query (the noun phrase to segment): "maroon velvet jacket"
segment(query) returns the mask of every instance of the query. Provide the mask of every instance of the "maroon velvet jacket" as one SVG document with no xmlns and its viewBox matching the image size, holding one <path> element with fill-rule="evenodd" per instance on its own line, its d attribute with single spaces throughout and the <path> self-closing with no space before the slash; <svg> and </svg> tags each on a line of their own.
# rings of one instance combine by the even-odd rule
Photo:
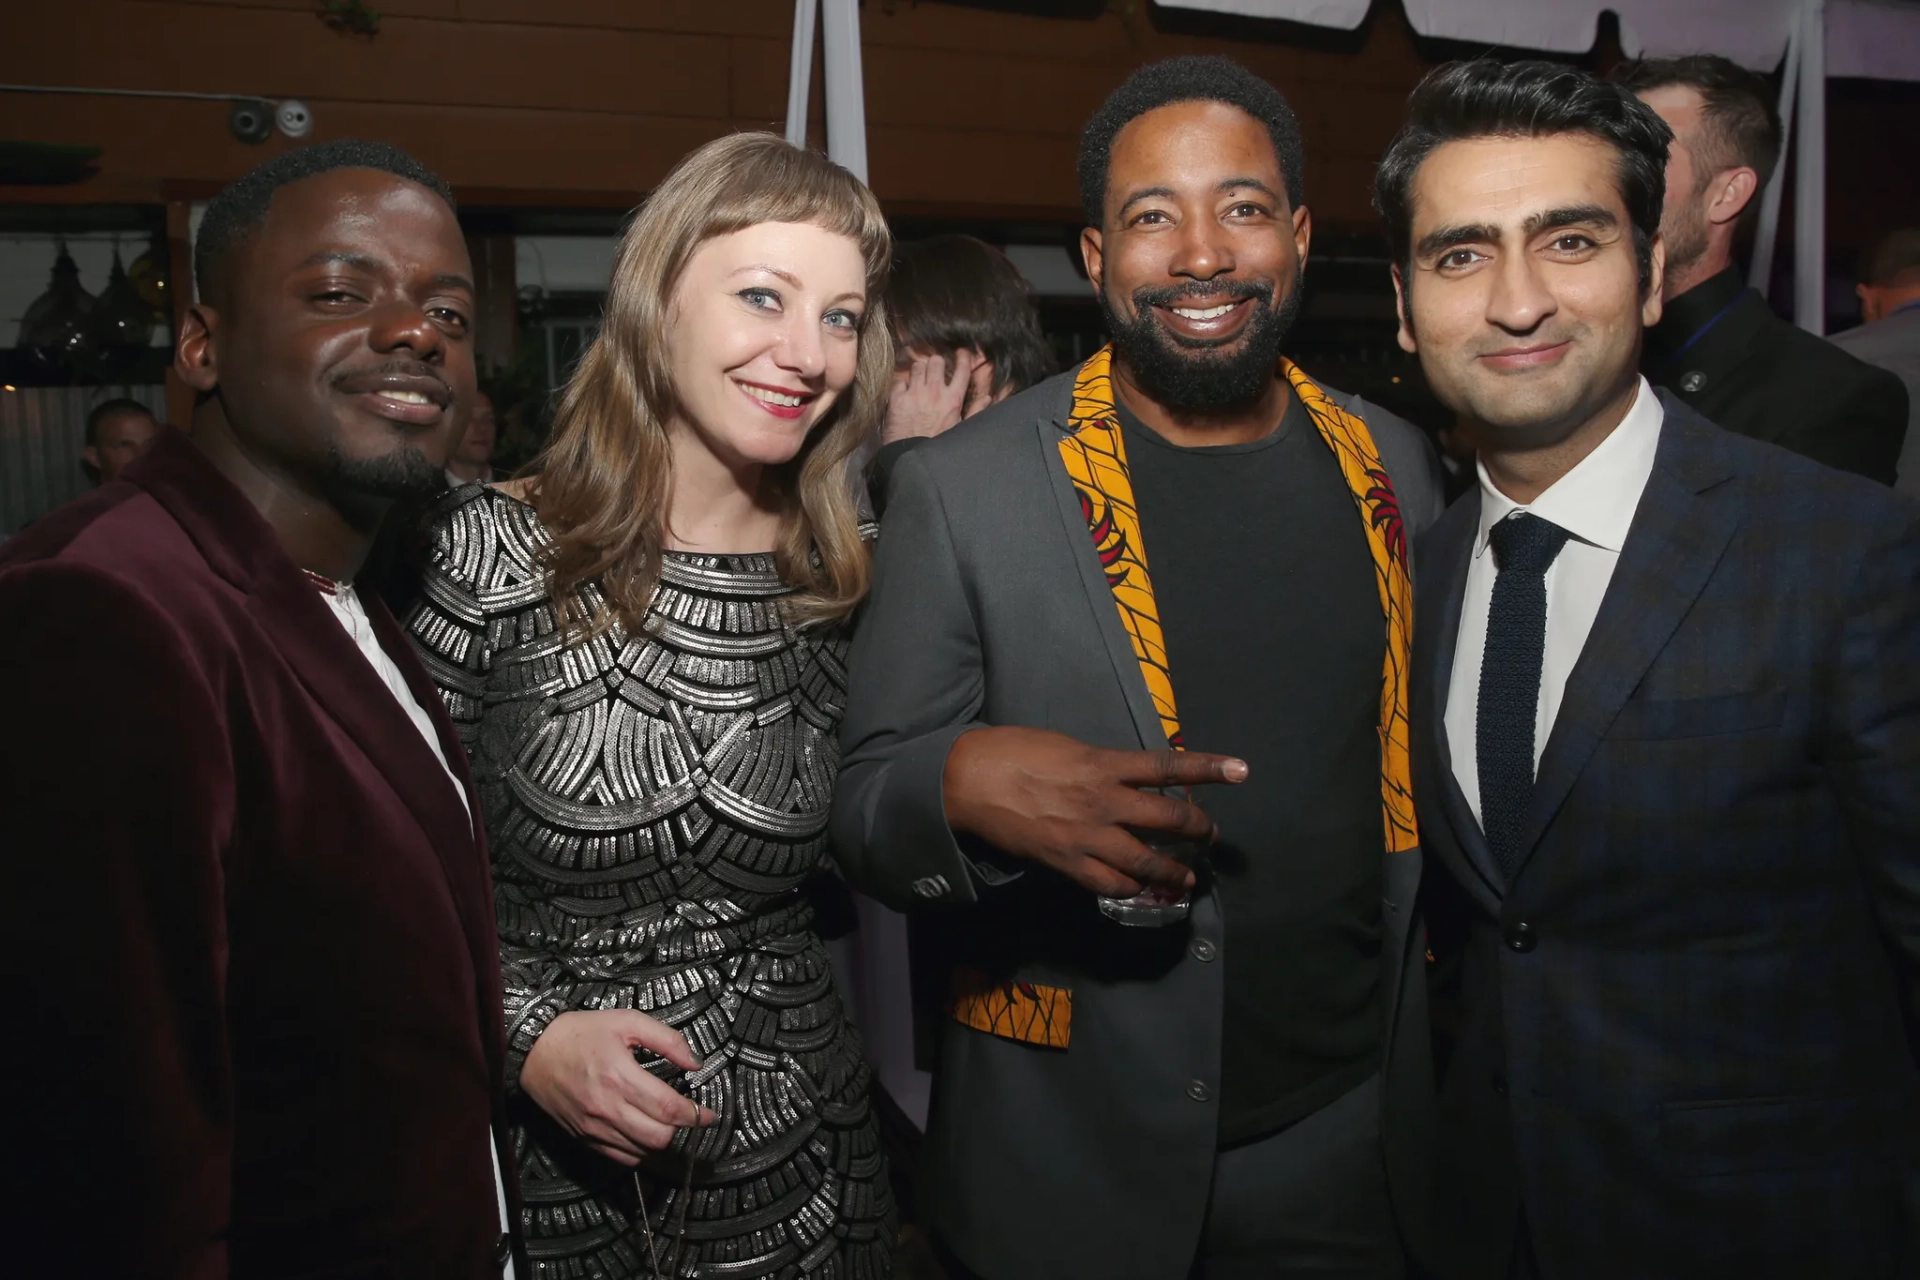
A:
<svg viewBox="0 0 1920 1280">
<path fill-rule="evenodd" d="M 502 1036 L 496 936 L 484 839 L 416 729 L 252 505 L 183 436 L 169 435 L 122 479 L 50 515 L 0 548 L 0 892 L 5 903 L 4 971 L 9 1033 L 0 1069 L 12 1190 L 0 1199 L 0 1272 L 93 1277 L 497 1277 L 500 1230 L 488 1147 L 500 1092 Z M 462 750 L 416 657 L 383 605 L 364 599 L 382 644 L 438 726 L 442 748 L 478 813 Z"/>
</svg>

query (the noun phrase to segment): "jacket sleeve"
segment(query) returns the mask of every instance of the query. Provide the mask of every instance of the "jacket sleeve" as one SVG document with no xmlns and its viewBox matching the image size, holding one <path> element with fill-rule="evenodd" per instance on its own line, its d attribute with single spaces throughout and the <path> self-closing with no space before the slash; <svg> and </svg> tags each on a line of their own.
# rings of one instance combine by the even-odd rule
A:
<svg viewBox="0 0 1920 1280">
<path fill-rule="evenodd" d="M 1907 429 L 1908 405 L 1906 388 L 1897 376 L 1882 369 L 1861 365 L 1856 380 L 1836 389 L 1827 414 L 1805 418 L 1778 440 L 1781 446 L 1840 470 L 1858 474 L 1890 486 L 1895 482 L 1898 462 Z"/>
<path fill-rule="evenodd" d="M 226 854 L 234 824 L 234 761 L 223 708 L 182 632 L 143 594 L 98 570 L 54 561 L 19 566 L 0 576 L 0 667 L 7 684 L 5 732 L 0 732 L 0 864 L 5 866 L 9 924 L 4 969 L 15 1035 L 4 1072 L 12 1146 L 24 1163 L 7 1201 L 4 1253 L 9 1273 L 203 1280 L 228 1275 L 226 1240 L 231 1217 L 233 1088 L 226 1014 Z"/>
<path fill-rule="evenodd" d="M 1848 610 L 1836 643 L 1825 757 L 1888 940 L 1913 965 L 1920 965 L 1920 638 L 1920 508 L 1902 502 L 1895 530 L 1881 537 L 1864 558 L 1848 598 Z"/>
<path fill-rule="evenodd" d="M 837 862 L 853 886 L 893 907 L 975 901 L 980 889 L 1018 879 L 1018 873 L 966 853 L 946 822 L 942 777 L 949 750 L 960 735 L 979 725 L 984 686 L 982 646 L 940 492 L 917 452 L 900 460 L 891 478 L 888 506 L 876 547 L 872 590 L 856 627 L 849 658 L 848 702 L 841 730 L 842 760 L 831 817 Z"/>
</svg>

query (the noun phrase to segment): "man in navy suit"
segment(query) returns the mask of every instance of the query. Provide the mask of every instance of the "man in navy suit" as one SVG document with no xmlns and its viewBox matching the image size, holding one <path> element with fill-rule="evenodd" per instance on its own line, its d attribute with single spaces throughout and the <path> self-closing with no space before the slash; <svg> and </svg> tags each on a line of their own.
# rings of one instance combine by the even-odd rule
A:
<svg viewBox="0 0 1920 1280">
<path fill-rule="evenodd" d="M 1478 482 L 1420 544 L 1412 705 L 1414 777 L 1424 844 L 1460 900 L 1460 1034 L 1443 1084 L 1436 1230 L 1443 1274 L 1454 1278 L 1915 1276 L 1910 1203 L 1920 1081 L 1901 1026 L 1902 971 L 1920 956 L 1920 510 L 1878 486 L 1715 427 L 1636 374 L 1644 328 L 1660 318 L 1660 208 L 1669 129 L 1627 93 L 1563 65 L 1481 62 L 1439 68 L 1412 95 L 1409 121 L 1380 166 L 1375 195 L 1394 242 L 1402 343 L 1478 437 Z"/>
</svg>

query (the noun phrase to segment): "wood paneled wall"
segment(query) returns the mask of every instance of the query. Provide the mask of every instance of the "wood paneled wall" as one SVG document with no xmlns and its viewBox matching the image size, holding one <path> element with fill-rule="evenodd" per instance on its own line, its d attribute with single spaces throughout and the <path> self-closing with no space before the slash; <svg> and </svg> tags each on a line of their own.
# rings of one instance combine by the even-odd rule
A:
<svg viewBox="0 0 1920 1280">
<path fill-rule="evenodd" d="M 407 147 L 450 179 L 468 200 L 508 204 L 630 204 L 690 148 L 730 130 L 780 126 L 785 103 L 792 0 L 372 0 L 384 17 L 376 37 L 341 36 L 319 21 L 317 0 L 16 0 L 0 37 L 0 81 L 301 96 L 315 110 L 317 138 L 363 135 Z M 1372 225 L 1367 195 L 1372 165 L 1397 126 L 1406 92 L 1435 60 L 1468 52 L 1416 42 L 1397 3 L 1381 0 L 1363 31 L 1347 37 L 1284 24 L 1211 20 L 1130 0 L 1095 20 L 1032 17 L 922 0 L 867 0 L 862 9 L 872 185 L 893 211 L 1072 220 L 1077 203 L 1073 177 L 1076 133 L 1099 99 L 1139 63 L 1181 52 L 1227 52 L 1285 89 L 1301 114 L 1307 143 L 1309 201 L 1321 226 Z M 143 201 L 214 189 L 287 141 L 278 136 L 256 148 L 231 139 L 223 103 L 0 93 L 0 137 L 106 146 L 99 177 L 71 188 L 0 188 L 0 200 Z M 1920 85 L 1840 84 L 1831 91 L 1830 238 L 1843 251 L 1900 222 L 1920 219 L 1920 169 L 1883 153 L 1888 139 L 1909 138 L 1920 128 Z"/>
</svg>

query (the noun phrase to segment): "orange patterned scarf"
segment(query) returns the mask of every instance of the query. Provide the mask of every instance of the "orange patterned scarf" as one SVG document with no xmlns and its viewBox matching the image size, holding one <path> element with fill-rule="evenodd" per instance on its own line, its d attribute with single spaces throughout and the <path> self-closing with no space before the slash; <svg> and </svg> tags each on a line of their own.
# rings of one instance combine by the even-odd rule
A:
<svg viewBox="0 0 1920 1280">
<path fill-rule="evenodd" d="M 1058 444 L 1122 622 L 1170 746 L 1184 748 L 1177 706 L 1112 387 L 1110 347 L 1098 352 L 1082 366 L 1075 385 L 1068 433 Z M 1377 590 L 1387 630 L 1380 705 L 1381 787 L 1385 849 L 1398 852 L 1419 843 L 1410 785 L 1409 687 L 1412 599 L 1404 530 L 1396 497 L 1369 430 L 1361 419 L 1339 407 L 1291 361 L 1280 366 L 1339 465 L 1362 519 L 1376 571 Z M 995 981 L 962 971 L 951 1012 L 960 1021 L 979 1030 L 1028 1043 L 1065 1048 L 1071 1033 L 1071 991 L 1032 983 Z"/>
</svg>

